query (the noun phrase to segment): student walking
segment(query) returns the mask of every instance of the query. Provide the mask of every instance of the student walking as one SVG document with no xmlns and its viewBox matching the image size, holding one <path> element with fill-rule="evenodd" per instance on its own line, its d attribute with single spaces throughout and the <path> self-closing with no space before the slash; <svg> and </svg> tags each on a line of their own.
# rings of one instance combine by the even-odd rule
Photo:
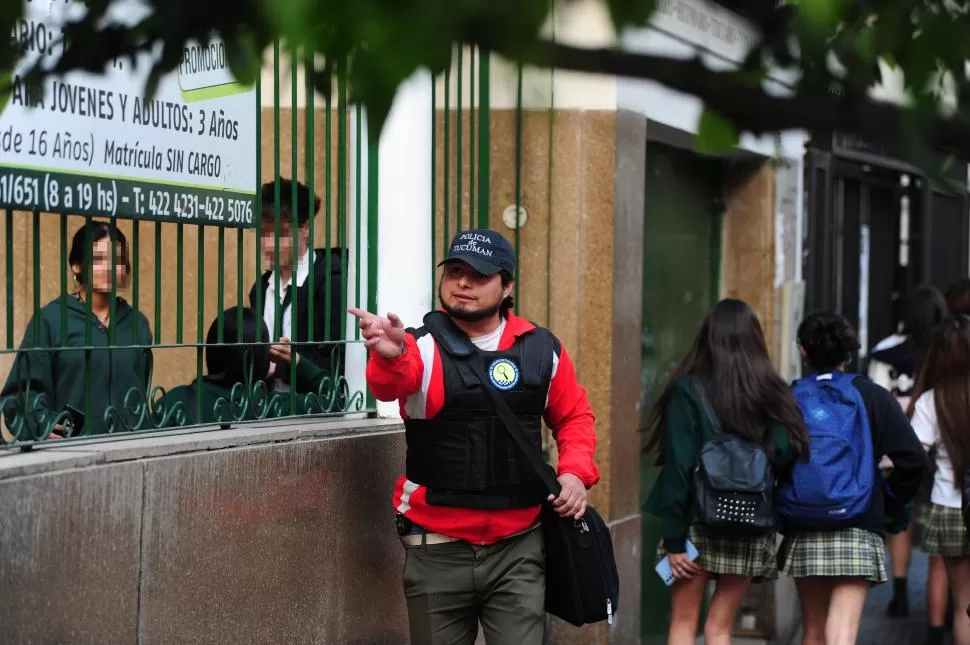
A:
<svg viewBox="0 0 970 645">
<path fill-rule="evenodd" d="M 970 459 L 970 317 L 958 315 L 947 319 L 939 326 L 926 357 L 914 391 L 915 403 L 911 404 L 913 428 L 923 447 L 935 455 L 935 471 L 929 505 L 919 518 L 918 530 L 921 548 L 930 555 L 942 556 L 956 607 L 965 609 L 970 603 L 970 545 L 961 514 L 962 492 Z M 954 645 L 970 645 L 970 619 L 962 610 L 954 614 L 953 637 Z M 931 635 L 933 645 L 942 642 L 942 629 Z"/>
<path fill-rule="evenodd" d="M 870 379 L 893 394 L 904 410 L 909 408 L 910 400 L 921 365 L 936 328 L 947 315 L 947 303 L 940 291 L 933 286 L 925 285 L 915 290 L 909 300 L 901 331 L 884 339 L 877 344 L 870 355 L 868 373 Z M 888 607 L 890 617 L 907 617 L 909 613 L 908 590 L 908 575 L 912 553 L 914 528 L 921 508 L 928 504 L 933 472 L 928 469 L 928 481 L 924 480 L 921 492 L 910 506 L 913 510 L 905 515 L 896 526 L 887 526 L 886 544 L 891 558 L 893 581 L 893 596 Z M 931 633 L 943 629 L 948 620 L 952 623 L 952 607 L 947 605 L 949 594 L 944 564 L 941 557 L 930 557 L 926 591 L 929 628 Z M 882 466 L 887 471 L 893 467 L 891 461 L 884 456 Z"/>
<path fill-rule="evenodd" d="M 643 509 L 661 519 L 663 540 L 658 558 L 668 555 L 675 581 L 672 587 L 672 615 L 667 641 L 669 645 L 694 645 L 700 609 L 708 580 L 717 580 L 704 629 L 706 645 L 729 645 L 736 612 L 752 580 L 774 577 L 776 542 L 771 501 L 775 478 L 784 478 L 796 455 L 805 449 L 807 438 L 801 414 L 786 383 L 779 376 L 770 361 L 762 329 L 753 310 L 744 302 L 728 299 L 717 304 L 704 321 L 691 348 L 674 371 L 649 416 L 647 429 L 652 433 L 645 451 L 656 451 L 661 474 Z M 753 503 L 750 514 L 759 525 L 748 527 L 720 521 L 717 502 L 711 505 L 703 479 L 695 480 L 695 471 L 703 471 L 705 454 L 717 460 L 718 451 L 729 462 L 734 455 L 743 467 L 728 477 L 751 478 L 748 487 L 762 503 Z M 695 562 L 686 554 L 688 540 L 700 552 Z"/>
<path fill-rule="evenodd" d="M 821 312 L 809 315 L 798 328 L 798 342 L 810 374 L 796 383 L 793 389 L 804 414 L 811 442 L 808 459 L 795 464 L 790 482 L 778 490 L 778 507 L 784 538 L 779 551 L 779 569 L 795 579 L 802 610 L 803 630 L 802 645 L 854 645 L 869 586 L 886 582 L 884 534 L 885 516 L 900 513 L 917 492 L 927 461 L 901 407 L 888 391 L 859 375 L 846 374 L 843 368 L 860 346 L 856 333 L 844 318 L 834 313 Z M 895 466 L 885 480 L 878 470 L 881 455 L 889 456 Z M 890 504 L 884 500 L 883 487 L 888 488 Z"/>
</svg>

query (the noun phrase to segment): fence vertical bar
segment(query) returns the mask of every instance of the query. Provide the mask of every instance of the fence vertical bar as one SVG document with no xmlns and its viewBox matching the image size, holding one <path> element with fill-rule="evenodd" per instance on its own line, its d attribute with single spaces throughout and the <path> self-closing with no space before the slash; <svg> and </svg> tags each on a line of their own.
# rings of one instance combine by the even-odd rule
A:
<svg viewBox="0 0 970 645">
<path fill-rule="evenodd" d="M 116 340 L 116 328 L 115 321 L 117 294 L 117 256 L 118 232 L 116 227 L 112 227 L 109 233 L 108 240 L 108 251 L 110 255 L 109 265 L 111 270 L 109 304 L 109 315 L 107 328 L 109 351 L 108 349 L 109 356 Z"/>
<path fill-rule="evenodd" d="M 437 261 L 437 163 L 437 79 L 432 73 L 431 84 L 431 214 L 431 282 L 430 286 L 431 292 L 431 302 L 434 303 L 435 281 L 435 276 Z"/>
<path fill-rule="evenodd" d="M 197 326 L 196 343 L 196 375 L 197 383 L 201 383 L 202 377 L 203 354 L 205 335 L 204 293 L 205 287 L 205 264 L 204 260 L 205 240 L 205 226 L 201 223 L 197 229 L 197 315 L 196 322 Z M 195 396 L 196 402 L 195 419 L 197 424 L 202 422 L 202 396 Z"/>
<path fill-rule="evenodd" d="M 329 90 L 325 95 L 325 179 L 326 183 L 325 192 L 325 245 L 328 253 L 327 261 L 332 263 L 331 253 L 333 253 L 332 240 L 332 99 L 332 74 L 327 80 Z M 339 335 L 338 330 L 331 330 L 332 280 L 326 279 L 325 285 L 326 313 L 324 323 L 324 329 L 326 340 L 330 341 L 334 335 Z M 341 255 L 341 268 L 344 257 Z M 338 253 L 344 253 L 341 248 Z M 344 275 L 342 268 L 340 274 Z"/>
<path fill-rule="evenodd" d="M 314 205 L 315 199 L 315 148 L 314 144 L 315 130 L 315 89 L 312 81 L 314 68 L 311 54 L 308 58 L 304 71 L 305 83 L 305 96 L 304 149 L 305 171 L 306 180 L 310 197 L 307 216 L 309 224 L 308 239 L 309 267 L 307 292 L 310 296 L 307 305 L 307 333 L 306 342 L 310 343 L 314 342 L 315 314 L 315 299 L 312 295 L 315 291 L 315 224 L 316 214 Z M 315 340 L 328 340 L 324 338 Z"/>
<path fill-rule="evenodd" d="M 40 236 L 41 232 L 39 211 L 32 212 L 32 235 L 33 291 L 32 295 L 33 307 L 32 315 L 36 318 L 41 310 L 40 284 L 41 286 Z M 34 325 L 34 347 L 39 346 L 40 342 L 40 337 L 41 325 Z"/>
<path fill-rule="evenodd" d="M 154 336 L 157 343 L 161 343 L 163 337 L 162 314 L 162 259 L 163 255 L 162 250 L 162 223 L 156 221 L 154 227 Z"/>
<path fill-rule="evenodd" d="M 274 104 L 273 111 L 274 133 L 274 254 L 272 266 L 272 273 L 274 281 L 274 329 L 269 331 L 272 340 L 274 341 L 280 338 L 282 331 L 281 283 L 280 268 L 280 212 L 281 208 L 280 163 L 280 149 L 281 145 L 280 126 L 280 43 L 277 39 L 274 43 L 273 59 L 274 63 Z"/>
<path fill-rule="evenodd" d="M 255 221 L 255 312 L 257 316 L 262 317 L 264 312 L 262 274 L 262 256 L 261 245 L 263 201 L 262 192 L 262 88 L 261 75 L 258 74 L 256 84 L 256 138 L 257 142 L 255 174 L 256 178 L 257 193 L 254 217 Z M 237 335 L 236 342 L 242 343 L 242 309 L 238 313 Z M 243 236 L 241 231 L 238 238 L 240 243 L 238 253 L 242 257 L 242 244 Z M 241 259 L 239 263 L 240 271 L 240 293 L 242 290 L 242 270 L 243 264 Z"/>
<path fill-rule="evenodd" d="M 13 218 L 13 213 L 11 209 L 6 209 L 5 214 L 5 239 L 7 246 L 5 256 L 6 288 L 6 326 L 7 348 L 11 350 L 14 346 L 14 277 L 13 250 L 15 248 Z M 67 257 L 65 252 L 63 257 Z"/>
<path fill-rule="evenodd" d="M 184 286 L 183 271 L 179 270 L 176 274 L 176 344 L 183 344 L 184 294 Z M 181 222 L 176 224 L 176 267 L 184 267 L 184 226 Z"/>
<path fill-rule="evenodd" d="M 299 166 L 298 154 L 299 150 L 298 107 L 298 79 L 297 50 L 295 46 L 290 48 L 291 120 L 291 198 L 290 217 L 292 240 L 292 262 L 289 292 L 291 296 L 290 315 L 291 319 L 290 330 L 290 341 L 297 339 L 306 342 L 306 338 L 300 338 L 297 301 L 296 296 L 299 285 L 298 267 L 302 257 L 300 247 L 300 218 L 298 194 Z M 291 360 L 289 366 L 289 408 L 291 412 L 296 410 L 296 360 Z M 312 205 L 313 196 L 311 191 L 308 202 Z M 292 348 L 297 351 L 299 345 Z M 312 301 L 312 295 L 307 299 Z"/>
<path fill-rule="evenodd" d="M 67 295 L 68 289 L 68 271 L 65 265 L 68 261 L 67 224 L 67 215 L 58 215 L 59 219 L 60 255 L 61 260 L 60 281 L 60 292 L 62 298 Z M 60 344 L 62 347 L 67 345 L 67 306 L 60 306 Z M 8 254 L 13 247 L 14 246 L 8 246 Z M 13 241 L 8 239 L 8 245 Z"/>
<path fill-rule="evenodd" d="M 140 259 L 140 221 L 132 221 L 132 235 L 131 254 L 128 259 L 131 263 L 131 273 L 129 277 L 131 283 L 132 293 L 132 308 L 136 318 L 140 312 L 140 292 L 139 281 Z M 139 344 L 138 329 L 139 325 L 132 325 L 132 345 Z"/>
<path fill-rule="evenodd" d="M 469 228 L 474 228 L 476 224 L 476 216 L 477 206 L 475 197 L 476 187 L 476 106 L 476 82 L 476 49 L 473 45 L 470 49 L 469 94 L 469 126 L 468 130 L 469 146 L 469 177 L 468 181 L 469 191 Z"/>
<path fill-rule="evenodd" d="M 490 220 L 489 210 L 490 196 L 490 119 L 491 115 L 490 106 L 490 52 L 485 48 L 480 48 L 479 55 L 479 117 L 478 174 L 479 178 L 478 195 L 478 227 L 488 228 Z"/>
<path fill-rule="evenodd" d="M 367 226 L 368 245 L 367 252 L 368 271 L 367 292 L 367 310 L 371 312 L 377 312 L 378 255 L 379 215 L 379 140 L 377 135 L 372 133 L 368 127 L 368 153 L 367 176 L 368 193 Z M 367 387 L 366 409 L 372 410 L 376 408 L 376 399 Z"/>
<path fill-rule="evenodd" d="M 217 232 L 217 299 L 216 316 L 220 317 L 225 308 L 224 298 L 225 288 L 225 236 L 225 227 L 219 226 Z M 217 327 L 217 343 L 224 343 L 223 325 L 219 324 Z M 241 307 L 243 306 L 243 301 L 241 297 L 237 300 L 237 304 Z M 241 285 L 242 279 L 242 273 L 238 273 L 238 281 Z M 241 248 L 237 248 L 240 253 Z"/>
<path fill-rule="evenodd" d="M 85 303 L 86 317 L 85 315 L 84 354 L 85 363 L 84 374 L 84 413 L 86 418 L 91 419 L 91 387 L 92 381 L 91 374 L 92 352 L 92 299 L 93 291 L 92 287 L 93 261 L 92 217 L 86 216 L 84 224 L 85 255 L 83 267 Z M 85 424 L 84 435 L 90 434 L 90 424 Z"/>
<path fill-rule="evenodd" d="M 463 102 L 463 63 L 464 45 L 458 44 L 457 73 L 457 92 L 456 103 L 457 111 L 456 136 L 456 233 L 462 230 L 462 218 L 464 197 L 463 188 L 464 162 L 463 130 L 465 110 Z"/>
<path fill-rule="evenodd" d="M 451 74 L 452 66 L 450 62 L 445 75 L 444 93 L 443 138 L 443 159 L 444 163 L 443 176 L 443 252 L 442 257 L 447 257 L 450 243 L 450 206 L 451 176 L 450 178 L 451 144 L 450 130 L 451 126 Z"/>
<path fill-rule="evenodd" d="M 356 106 L 355 131 L 355 145 L 356 149 L 355 160 L 355 259 L 356 266 L 355 275 L 355 306 L 359 307 L 363 304 L 361 294 L 361 221 L 362 217 L 361 200 L 362 165 L 361 156 L 366 144 L 362 142 L 362 108 L 359 102 Z M 355 340 L 361 340 L 359 325 L 354 325 L 355 335 Z"/>
<path fill-rule="evenodd" d="M 348 143 L 347 120 L 348 113 L 347 102 L 347 60 L 341 60 L 338 67 L 338 141 L 337 145 L 338 149 L 337 170 L 338 180 L 338 238 L 341 251 L 349 259 L 349 249 L 347 241 L 347 153 Z M 344 279 L 341 284 L 340 311 L 346 311 L 348 303 L 348 280 Z"/>
</svg>

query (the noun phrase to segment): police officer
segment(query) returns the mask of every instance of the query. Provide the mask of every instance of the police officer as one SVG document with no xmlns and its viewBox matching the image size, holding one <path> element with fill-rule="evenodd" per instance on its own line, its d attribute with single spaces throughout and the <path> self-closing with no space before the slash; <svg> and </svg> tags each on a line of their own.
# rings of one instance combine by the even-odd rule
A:
<svg viewBox="0 0 970 645">
<path fill-rule="evenodd" d="M 481 623 L 487 645 L 539 645 L 543 642 L 545 577 L 543 533 L 539 529 L 540 505 L 548 500 L 562 517 L 582 517 L 587 507 L 587 492 L 600 478 L 594 460 L 596 441 L 593 412 L 564 347 L 551 332 L 511 313 L 515 257 L 511 243 L 493 229 L 461 231 L 453 240 L 438 283 L 441 312 L 428 313 L 422 328 L 406 330 L 401 320 L 391 312 L 385 317 L 357 309 L 349 310 L 357 317 L 370 355 L 366 379 L 377 400 L 398 400 L 406 429 L 406 474 L 399 479 L 393 498 L 400 538 L 407 551 L 404 579 L 412 645 L 473 645 Z M 541 450 L 541 423 L 544 418 L 558 444 L 560 495 L 553 500 L 492 407 L 483 387 L 494 388 L 507 402 L 536 451 Z M 471 357 L 452 352 L 454 346 L 470 347 Z"/>
</svg>

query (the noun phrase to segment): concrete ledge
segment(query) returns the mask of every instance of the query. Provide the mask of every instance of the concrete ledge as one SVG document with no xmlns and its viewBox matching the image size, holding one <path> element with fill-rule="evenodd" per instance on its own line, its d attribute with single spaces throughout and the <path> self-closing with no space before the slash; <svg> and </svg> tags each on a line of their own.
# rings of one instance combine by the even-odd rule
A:
<svg viewBox="0 0 970 645">
<path fill-rule="evenodd" d="M 202 452 L 249 446 L 315 439 L 403 432 L 403 422 L 399 419 L 370 419 L 362 416 L 358 418 L 325 419 L 299 418 L 248 424 L 229 429 L 207 428 L 167 431 L 130 436 L 101 436 L 89 439 L 49 443 L 24 452 L 13 448 L 0 452 L 0 480 L 4 480 L 97 465 L 197 452 Z"/>
</svg>

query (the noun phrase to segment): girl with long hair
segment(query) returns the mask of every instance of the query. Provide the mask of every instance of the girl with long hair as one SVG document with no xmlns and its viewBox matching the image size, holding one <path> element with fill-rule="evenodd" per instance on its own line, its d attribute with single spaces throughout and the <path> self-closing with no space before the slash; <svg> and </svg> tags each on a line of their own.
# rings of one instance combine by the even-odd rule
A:
<svg viewBox="0 0 970 645">
<path fill-rule="evenodd" d="M 942 556 L 956 607 L 966 607 L 970 602 L 970 544 L 961 514 L 962 490 L 970 460 L 970 316 L 956 315 L 945 319 L 936 331 L 915 387 L 911 408 L 913 428 L 926 451 L 934 451 L 935 471 L 929 506 L 920 514 L 917 531 L 920 539 L 920 547 L 930 555 Z M 970 618 L 961 611 L 954 614 L 953 635 L 954 645 L 970 645 Z M 942 643 L 942 632 L 934 636 Z"/>
<path fill-rule="evenodd" d="M 663 391 L 648 416 L 647 428 L 651 436 L 644 451 L 656 451 L 656 464 L 662 468 L 657 482 L 643 509 L 660 518 L 663 538 L 657 558 L 667 555 L 676 580 L 672 587 L 672 615 L 667 641 L 669 645 L 694 645 L 700 609 L 708 580 L 717 580 L 703 631 L 707 645 L 729 645 L 736 612 L 752 579 L 767 579 L 775 576 L 775 534 L 748 536 L 717 535 L 692 520 L 692 474 L 698 464 L 702 445 L 716 433 L 706 412 L 705 398 L 719 423 L 722 432 L 740 436 L 763 447 L 782 478 L 797 455 L 805 450 L 807 439 L 802 416 L 786 383 L 780 378 L 770 360 L 762 329 L 754 311 L 745 302 L 730 299 L 719 302 L 706 317 L 691 347 L 671 375 Z M 696 546 L 700 556 L 693 562 L 685 552 L 688 538 Z"/>
<path fill-rule="evenodd" d="M 797 332 L 798 344 L 810 374 L 800 383 L 801 387 L 821 387 L 824 382 L 843 383 L 848 376 L 851 395 L 844 390 L 836 397 L 830 392 L 816 402 L 806 399 L 814 423 L 824 423 L 839 406 L 857 406 L 853 418 L 858 423 L 868 420 L 869 432 L 857 425 L 848 429 L 856 443 L 849 446 L 862 463 L 850 458 L 834 461 L 825 469 L 821 463 L 826 457 L 819 446 L 813 447 L 806 473 L 820 473 L 836 482 L 854 481 L 867 503 L 856 507 L 842 519 L 828 519 L 824 524 L 815 519 L 800 518 L 788 512 L 783 513 L 783 541 L 779 551 L 779 570 L 795 579 L 802 611 L 803 629 L 802 645 L 854 645 L 869 586 L 886 582 L 884 535 L 886 515 L 897 515 L 918 491 L 926 459 L 902 409 L 891 393 L 862 376 L 844 374 L 844 367 L 860 346 L 856 332 L 841 315 L 818 311 L 805 317 Z M 887 455 L 895 466 L 885 479 L 880 476 L 878 467 L 881 455 Z M 889 491 L 888 502 L 883 495 L 884 485 Z M 841 473 L 832 470 L 843 467 L 850 470 Z M 859 476 L 867 468 L 871 469 L 868 476 Z M 872 443 L 858 445 L 859 439 Z"/>
<path fill-rule="evenodd" d="M 889 391 L 895 396 L 903 409 L 907 409 L 923 358 L 931 342 L 934 330 L 947 315 L 947 303 L 942 293 L 930 284 L 916 289 L 910 297 L 900 333 L 889 336 L 876 345 L 869 357 L 868 375 L 871 380 Z M 888 533 L 886 540 L 891 559 L 893 580 L 893 595 L 888 608 L 891 617 L 905 617 L 909 615 L 908 589 L 908 575 L 911 559 L 914 522 L 909 521 L 909 515 L 918 515 L 923 497 L 917 496 L 914 513 L 907 512 L 895 526 L 887 526 Z M 941 629 L 945 621 L 947 589 L 945 582 L 945 570 L 941 559 L 933 558 L 930 564 L 927 598 L 930 630 Z M 881 465 L 884 470 L 892 469 L 892 461 L 884 457 Z"/>
</svg>

